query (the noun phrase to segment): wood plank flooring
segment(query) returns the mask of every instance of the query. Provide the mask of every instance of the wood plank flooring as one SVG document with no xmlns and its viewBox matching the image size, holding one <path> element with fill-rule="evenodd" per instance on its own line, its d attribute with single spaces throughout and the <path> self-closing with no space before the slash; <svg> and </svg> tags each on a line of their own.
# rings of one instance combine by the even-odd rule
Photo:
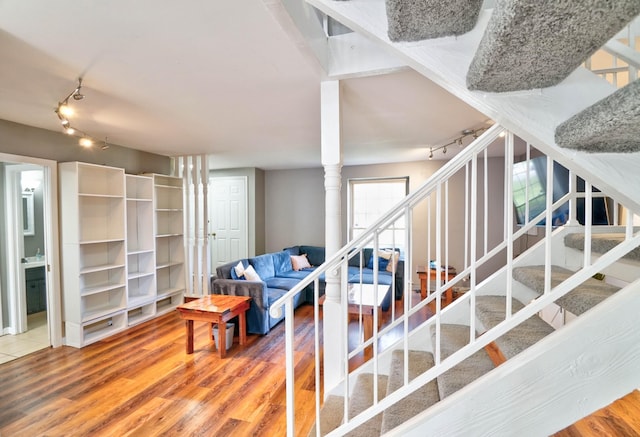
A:
<svg viewBox="0 0 640 437">
<path fill-rule="evenodd" d="M 186 355 L 184 322 L 174 312 L 82 349 L 67 347 L 43 350 L 7 363 L 0 365 L 0 437 L 71 436 L 284 436 L 286 432 L 285 406 L 284 324 L 280 324 L 266 336 L 249 335 L 246 347 L 239 346 L 237 336 L 225 359 L 220 359 L 211 342 L 207 323 L 196 323 L 195 353 Z M 312 425 L 314 405 L 313 307 L 305 305 L 296 310 L 296 435 L 305 435 Z M 558 437 L 589 436 L 640 436 L 640 393 L 636 392 L 555 435 Z"/>
</svg>

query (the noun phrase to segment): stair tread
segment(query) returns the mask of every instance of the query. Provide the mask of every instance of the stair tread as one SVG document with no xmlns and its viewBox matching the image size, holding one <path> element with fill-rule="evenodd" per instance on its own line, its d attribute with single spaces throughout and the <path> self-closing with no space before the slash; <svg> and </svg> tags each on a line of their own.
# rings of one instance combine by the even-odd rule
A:
<svg viewBox="0 0 640 437">
<path fill-rule="evenodd" d="M 439 401 L 438 386 L 436 380 L 434 379 L 403 399 L 387 408 L 383 413 L 382 428 L 382 433 L 386 433 L 406 421 L 430 407 L 432 405 Z M 388 381 L 387 390 L 387 395 L 403 386 L 404 382 L 404 354 L 403 350 L 394 350 L 392 353 L 392 359 Z M 429 352 L 409 350 L 409 382 L 435 365 L 433 355 Z"/>
<path fill-rule="evenodd" d="M 637 103 L 640 99 L 640 81 L 636 80 L 619 89 L 609 96 L 582 111 L 559 125 L 555 132 L 555 139 L 557 144 L 562 147 L 593 152 L 603 152 L 626 153 L 640 151 L 640 107 Z"/>
<path fill-rule="evenodd" d="M 603 234 L 592 234 L 591 243 L 591 248 L 594 253 L 605 253 L 612 249 L 626 239 L 624 233 L 605 233 Z M 573 233 L 565 235 L 564 240 L 565 246 L 582 251 L 584 250 L 585 235 L 582 233 Z M 636 261 L 640 261 L 640 247 L 637 247 L 626 254 L 623 258 Z M 640 133 L 637 137 L 640 138 Z"/>
<path fill-rule="evenodd" d="M 349 417 L 351 418 L 373 405 L 374 396 L 373 387 L 373 381 L 374 375 L 370 373 L 360 373 L 357 378 L 349 400 Z M 357 428 L 345 435 L 352 437 L 367 437 L 373 435 L 380 435 L 383 414 L 380 413 Z M 378 401 L 385 397 L 389 378 L 385 375 L 378 375 Z"/>
<path fill-rule="evenodd" d="M 342 396 L 328 395 L 320 411 L 321 434 L 325 435 L 334 430 L 342 424 L 342 420 L 344 409 L 344 399 Z M 312 428 L 308 433 L 308 437 L 315 437 L 316 433 L 316 424 Z"/>
<path fill-rule="evenodd" d="M 444 373 L 438 377 L 438 383 L 439 395 L 441 400 L 454 393 L 483 375 L 490 371 L 495 367 L 487 352 L 483 348 Z M 469 326 L 463 325 L 441 324 L 441 359 L 443 360 L 464 346 L 469 343 Z M 431 331 L 432 342 L 435 350 L 435 328 L 432 324 Z"/>
<path fill-rule="evenodd" d="M 444 3 L 439 0 L 426 0 L 418 2 L 408 2 L 404 0 L 385 0 L 388 24 L 388 35 L 391 41 L 415 41 L 446 36 L 463 34 L 471 30 L 477 22 L 482 0 L 454 0 Z"/>
<path fill-rule="evenodd" d="M 582 314 L 615 293 L 620 290 L 620 288 L 592 278 L 590 278 L 555 302 L 568 311 L 576 315 Z M 513 269 L 513 275 L 516 280 L 522 283 L 540 294 L 544 293 L 544 266 L 527 266 L 525 267 L 518 267 Z M 552 266 L 552 270 L 551 287 L 553 288 L 570 277 L 574 272 L 559 266 Z"/>
<path fill-rule="evenodd" d="M 552 327 L 536 315 L 532 316 L 497 339 L 495 341 L 503 355 L 508 359 L 513 357 L 539 341 L 554 331 Z M 505 319 L 506 296 L 476 296 L 476 316 L 482 323 L 486 329 L 490 329 L 494 327 Z M 512 301 L 512 314 L 513 314 L 525 307 L 521 302 L 514 298 Z"/>
<path fill-rule="evenodd" d="M 468 89 L 492 92 L 505 92 L 549 87 L 560 83 L 595 51 L 610 39 L 640 12 L 640 3 L 633 0 L 623 0 L 605 3 L 594 0 L 584 2 L 541 2 L 537 0 L 506 0 L 497 3 L 469 69 L 467 77 Z M 523 34 L 522 29 L 528 29 Z"/>
</svg>

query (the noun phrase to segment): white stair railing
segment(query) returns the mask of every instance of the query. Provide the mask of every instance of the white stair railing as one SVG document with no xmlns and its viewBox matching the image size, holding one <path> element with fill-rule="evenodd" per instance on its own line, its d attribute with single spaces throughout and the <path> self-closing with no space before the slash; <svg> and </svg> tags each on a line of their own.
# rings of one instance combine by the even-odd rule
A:
<svg viewBox="0 0 640 437">
<path fill-rule="evenodd" d="M 443 373 L 527 319 L 640 245 L 640 234 L 630 225 L 633 214 L 627 211 L 626 239 L 594 262 L 590 256 L 589 243 L 594 225 L 591 220 L 594 198 L 602 198 L 606 193 L 591 193 L 591 186 L 567 171 L 566 180 L 571 182 L 563 192 L 554 189 L 564 177 L 551 157 L 544 157 L 530 145 L 515 141 L 512 134 L 495 125 L 443 166 L 421 187 L 383 216 L 363 234 L 346 245 L 288 293 L 272 305 L 271 314 L 278 316 L 284 306 L 286 314 L 287 435 L 294 435 L 308 432 L 295 428 L 294 357 L 295 350 L 293 297 L 311 283 L 314 290 L 316 392 L 316 420 L 319 414 L 323 391 L 320 368 L 322 355 L 320 311 L 321 279 L 324 274 L 340 271 L 341 317 L 347 326 L 349 318 L 348 291 L 350 286 L 359 289 L 352 273 L 361 270 L 359 261 L 372 252 L 374 301 L 378 303 L 380 233 L 393 229 L 399 220 L 405 220 L 407 231 L 403 241 L 397 241 L 403 256 L 403 307 L 402 314 L 391 313 L 390 320 L 382 321 L 377 310 L 371 314 L 373 327 L 371 337 L 349 347 L 348 333 L 344 331 L 344 382 L 338 391 L 345 399 L 343 424 L 333 432 L 326 434 L 317 419 L 316 435 L 338 435 L 353 430 L 391 405 Z M 411 334 L 435 323 L 435 366 L 409 382 L 408 362 L 405 358 L 405 385 L 382 399 L 375 398 L 372 406 L 354 417 L 349 417 L 349 392 L 355 381 L 354 361 L 364 361 L 373 375 L 375 394 L 381 359 L 380 339 L 400 329 L 404 335 L 394 346 L 403 349 L 407 359 L 412 342 Z M 510 304 L 513 290 L 511 273 L 514 267 L 525 265 L 532 253 L 542 253 L 541 264 L 545 265 L 545 292 L 513 315 Z M 551 267 L 564 251 L 565 222 L 571 227 L 584 227 L 586 253 L 581 267 L 569 279 L 551 288 Z M 505 292 L 507 304 L 504 321 L 478 337 L 475 328 L 476 295 L 487 294 L 488 287 L 497 284 Z M 445 359 L 440 358 L 440 325 L 453 319 L 459 320 L 461 315 L 471 327 L 469 344 Z M 433 259 L 435 286 L 427 281 L 425 299 L 415 302 L 412 277 L 418 266 L 425 264 Z M 469 290 L 452 303 L 443 308 L 443 298 L 451 288 L 468 284 Z M 366 315 L 361 304 L 357 313 L 357 330 L 362 331 Z M 438 266 L 458 265 L 454 274 L 448 275 Z M 529 244 L 531 233 L 543 233 L 534 244 Z M 609 225 L 618 220 L 618 213 L 609 216 Z M 433 311 L 433 318 L 424 316 L 427 307 Z M 392 282 L 392 295 L 396 284 Z"/>
</svg>

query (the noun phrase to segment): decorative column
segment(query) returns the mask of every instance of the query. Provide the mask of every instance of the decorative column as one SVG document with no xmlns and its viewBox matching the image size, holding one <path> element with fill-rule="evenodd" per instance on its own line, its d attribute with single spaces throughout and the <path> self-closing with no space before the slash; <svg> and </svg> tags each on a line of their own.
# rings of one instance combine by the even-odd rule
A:
<svg viewBox="0 0 640 437">
<path fill-rule="evenodd" d="M 341 171 L 342 165 L 341 142 L 340 100 L 340 84 L 338 80 L 321 82 L 321 159 L 325 172 L 325 247 L 327 260 L 342 247 L 341 228 Z M 344 368 L 344 343 L 346 339 L 346 320 L 341 315 L 340 306 L 341 296 L 339 272 L 327 272 L 325 279 L 326 285 L 325 292 L 326 296 L 323 308 L 323 338 L 332 340 L 324 342 L 324 390 L 325 396 L 342 380 Z"/>
</svg>

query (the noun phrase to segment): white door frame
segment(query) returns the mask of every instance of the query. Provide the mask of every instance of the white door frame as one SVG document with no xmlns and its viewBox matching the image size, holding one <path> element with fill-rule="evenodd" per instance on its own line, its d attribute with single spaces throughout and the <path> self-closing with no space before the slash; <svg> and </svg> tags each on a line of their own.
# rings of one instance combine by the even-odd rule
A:
<svg viewBox="0 0 640 437">
<path fill-rule="evenodd" d="M 5 198 L 7 255 L 6 266 L 8 293 L 8 309 L 9 319 L 8 334 L 14 335 L 25 332 L 27 328 L 27 322 L 25 274 L 21 261 L 24 251 L 23 231 L 22 192 L 20 179 L 22 171 L 35 169 L 29 165 L 10 165 L 5 167 Z"/>
<path fill-rule="evenodd" d="M 43 214 L 45 234 L 44 245 L 47 309 L 49 340 L 52 346 L 57 347 L 62 345 L 62 315 L 60 287 L 60 271 L 58 221 L 58 190 L 57 161 L 0 153 L 0 162 L 6 162 L 16 164 L 33 164 L 43 167 Z M 11 232 L 8 232 L 8 248 L 6 264 L 8 277 L 8 283 L 19 280 L 21 268 L 19 246 L 23 243 L 15 241 L 16 235 L 10 236 Z M 9 203 L 20 199 L 15 199 L 17 194 L 14 189 L 14 198 L 5 200 L 7 211 L 19 209 L 20 219 L 22 214 L 21 207 L 17 208 Z M 19 289 L 14 287 L 9 293 L 9 300 L 20 300 Z M 11 214 L 11 221 L 15 220 L 17 214 Z M 20 229 L 22 229 L 21 220 L 14 224 L 20 223 Z M 24 311 L 26 318 L 26 301 Z M 18 320 L 21 317 L 16 315 Z"/>
</svg>

